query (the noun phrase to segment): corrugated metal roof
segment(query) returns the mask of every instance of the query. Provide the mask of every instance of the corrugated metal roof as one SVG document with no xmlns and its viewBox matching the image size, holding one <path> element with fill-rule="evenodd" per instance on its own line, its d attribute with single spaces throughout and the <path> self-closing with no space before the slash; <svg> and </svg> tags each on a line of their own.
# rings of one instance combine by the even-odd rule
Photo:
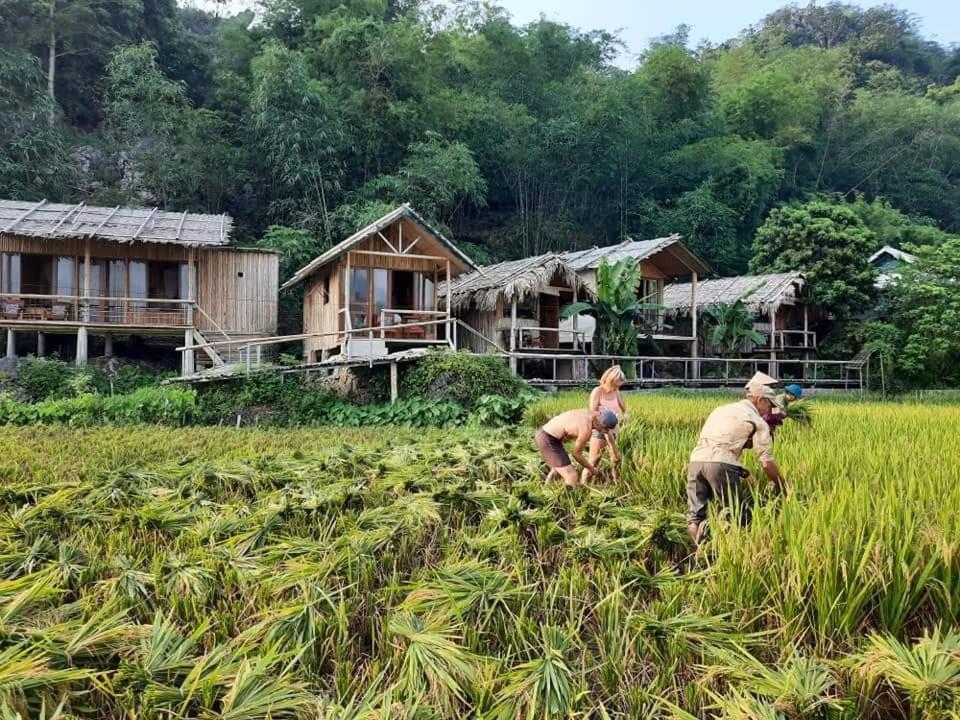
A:
<svg viewBox="0 0 960 720">
<path fill-rule="evenodd" d="M 800 272 L 741 276 L 703 280 L 697 283 L 697 308 L 724 303 L 732 303 L 741 299 L 751 312 L 760 313 L 768 312 L 771 307 L 797 304 L 807 285 L 806 277 Z M 669 315 L 685 314 L 690 312 L 692 287 L 690 283 L 676 283 L 665 286 L 663 303 Z"/>
<path fill-rule="evenodd" d="M 403 217 L 408 217 L 420 225 L 457 256 L 466 267 L 475 270 L 477 267 L 471 259 L 459 249 L 456 245 L 428 223 L 424 218 L 411 208 L 409 204 L 404 204 L 383 216 L 323 253 L 298 271 L 280 287 L 281 291 L 295 285 L 311 275 L 318 269 L 339 257 L 349 250 L 373 235 L 382 231 L 387 227 Z"/>
<path fill-rule="evenodd" d="M 899 261 L 912 264 L 916 261 L 916 256 L 899 249 L 893 247 L 889 245 L 885 246 L 871 255 L 868 262 L 874 263 L 886 254 Z"/>
<path fill-rule="evenodd" d="M 45 200 L 39 202 L 0 200 L 0 233 L 41 238 L 71 238 L 75 239 L 94 238 L 121 243 L 140 242 L 175 244 L 194 247 L 227 245 L 233 220 L 227 215 L 213 215 L 171 212 L 145 208 L 89 206 L 83 203 L 67 204 L 50 203 Z"/>
</svg>

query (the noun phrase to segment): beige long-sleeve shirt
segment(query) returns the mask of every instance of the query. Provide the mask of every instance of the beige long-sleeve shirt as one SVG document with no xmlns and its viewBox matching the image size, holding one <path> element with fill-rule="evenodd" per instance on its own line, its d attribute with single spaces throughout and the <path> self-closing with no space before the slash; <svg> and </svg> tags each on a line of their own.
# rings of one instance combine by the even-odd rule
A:
<svg viewBox="0 0 960 720">
<path fill-rule="evenodd" d="M 762 462 L 773 461 L 772 440 L 769 428 L 752 403 L 747 399 L 719 407 L 710 414 L 702 429 L 697 443 L 690 457 L 690 462 L 718 462 L 741 466 L 740 457 L 745 446 L 752 437 L 752 447 Z"/>
</svg>

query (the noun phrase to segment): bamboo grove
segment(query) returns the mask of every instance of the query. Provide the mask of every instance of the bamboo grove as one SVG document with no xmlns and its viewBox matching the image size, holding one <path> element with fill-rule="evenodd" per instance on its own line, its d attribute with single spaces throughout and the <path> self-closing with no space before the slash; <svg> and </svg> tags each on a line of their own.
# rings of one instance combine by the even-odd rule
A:
<svg viewBox="0 0 960 720">
<path fill-rule="evenodd" d="M 491 435 L 469 428 L 441 431 L 161 429 L 1 429 L 0 439 L 0 703 L 7 718 L 317 718 L 322 720 L 612 718 L 957 718 L 960 711 L 960 520 L 960 459 L 950 446 L 960 427 L 956 406 L 819 402 L 812 426 L 787 423 L 774 447 L 794 492 L 775 502 L 760 489 L 753 525 L 741 529 L 713 515 L 711 541 L 693 558 L 684 532 L 682 467 L 703 419 L 718 399 L 650 395 L 630 398 L 630 417 L 623 431 L 624 479 L 573 492 L 545 484 L 530 438 L 533 426 Z M 565 395 L 533 407 L 529 421 L 584 402 L 581 395 Z"/>
</svg>

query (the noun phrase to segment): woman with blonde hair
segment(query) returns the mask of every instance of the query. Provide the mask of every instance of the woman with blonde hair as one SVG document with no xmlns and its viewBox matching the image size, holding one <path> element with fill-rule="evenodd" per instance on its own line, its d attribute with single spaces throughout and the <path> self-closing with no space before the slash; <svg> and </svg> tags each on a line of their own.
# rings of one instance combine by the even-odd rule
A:
<svg viewBox="0 0 960 720">
<path fill-rule="evenodd" d="M 613 365 L 602 374 L 598 386 L 591 391 L 589 399 L 589 411 L 594 412 L 609 410 L 622 420 L 626 413 L 626 405 L 620 390 L 626 379 L 624 372 L 619 365 Z M 613 481 L 619 481 L 619 474 L 617 466 L 620 460 L 620 454 L 615 442 L 616 432 L 610 434 L 614 441 L 608 443 L 604 434 L 594 431 L 591 437 L 589 449 L 589 463 L 595 466 L 605 448 L 608 448 L 613 462 Z M 581 478 L 582 484 L 588 478 L 585 470 Z"/>
</svg>

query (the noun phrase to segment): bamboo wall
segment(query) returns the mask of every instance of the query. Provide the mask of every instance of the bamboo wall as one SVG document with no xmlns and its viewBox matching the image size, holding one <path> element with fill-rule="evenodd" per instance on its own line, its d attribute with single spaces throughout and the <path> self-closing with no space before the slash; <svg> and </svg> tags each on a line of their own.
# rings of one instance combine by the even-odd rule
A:
<svg viewBox="0 0 960 720">
<path fill-rule="evenodd" d="M 128 259 L 178 262 L 187 262 L 190 249 L 181 245 L 152 243 L 121 243 L 90 239 L 90 256 L 99 259 Z M 0 233 L 0 252 L 60 256 L 69 256 L 81 258 L 85 257 L 86 240 L 62 238 L 52 239 L 36 237 L 12 235 Z"/>
<path fill-rule="evenodd" d="M 304 292 L 304 333 L 336 332 L 339 328 L 338 311 L 341 305 L 340 273 L 335 270 L 340 263 L 334 263 L 322 269 L 306 280 Z M 304 351 L 308 360 L 314 361 L 319 359 L 317 355 L 319 351 L 332 349 L 340 344 L 340 338 L 331 335 L 323 337 L 314 337 L 306 339 L 304 343 Z M 329 276 L 329 296 L 325 299 L 326 293 L 325 280 Z"/>
<path fill-rule="evenodd" d="M 277 333 L 278 256 L 273 253 L 226 248 L 194 250 L 183 245 L 138 242 L 128 243 L 65 238 L 54 239 L 6 234 L 0 234 L 0 252 L 84 258 L 89 244 L 90 257 L 102 260 L 133 260 L 189 263 L 192 253 L 196 261 L 194 290 L 198 304 L 231 336 L 244 337 L 269 336 Z M 198 312 L 196 322 L 201 331 L 212 330 L 211 323 Z"/>
<path fill-rule="evenodd" d="M 409 253 L 366 255 L 362 252 L 393 253 L 390 247 L 376 234 L 362 241 L 350 249 L 349 266 L 418 272 L 426 274 L 441 282 L 446 280 L 446 258 L 454 259 L 448 248 L 405 217 L 382 231 L 395 250 L 400 248 L 401 233 L 399 226 L 403 227 L 402 233 L 403 249 L 407 248 L 416 241 Z M 348 265 L 346 253 L 313 272 L 305 281 L 303 307 L 304 333 L 332 333 L 343 327 L 338 312 L 344 305 L 342 278 Z M 305 357 L 310 361 L 316 361 L 320 351 L 333 349 L 343 344 L 341 336 L 308 337 L 304 344 Z M 329 277 L 330 299 L 324 304 L 324 280 Z M 457 274 L 457 266 L 451 262 L 451 274 Z M 442 299 L 437 305 L 441 311 L 444 306 Z M 445 258 L 438 261 L 435 257 Z"/>
<path fill-rule="evenodd" d="M 200 250 L 197 254 L 197 303 L 230 336 L 271 336 L 276 334 L 277 325 L 278 273 L 278 256 L 273 253 L 222 248 Z M 210 322 L 201 314 L 196 323 L 201 330 L 210 329 Z"/>
</svg>

